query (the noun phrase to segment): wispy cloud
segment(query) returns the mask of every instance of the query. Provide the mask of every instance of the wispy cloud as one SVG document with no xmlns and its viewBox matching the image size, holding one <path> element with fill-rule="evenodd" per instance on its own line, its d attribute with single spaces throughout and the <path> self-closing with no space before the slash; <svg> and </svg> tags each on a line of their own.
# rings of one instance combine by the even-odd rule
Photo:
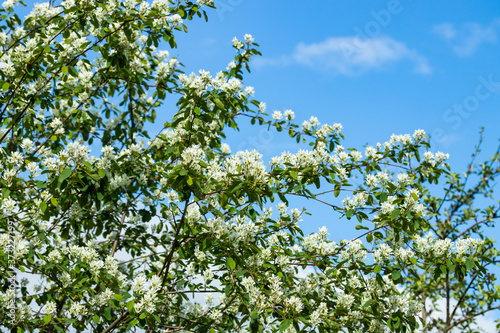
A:
<svg viewBox="0 0 500 333">
<path fill-rule="evenodd" d="M 414 67 L 414 71 L 420 74 L 427 74 L 431 73 L 431 68 L 426 59 L 415 51 L 410 49 L 404 44 L 389 37 L 383 36 L 367 39 L 351 36 L 345 37 L 332 37 L 318 43 L 301 43 L 297 45 L 294 51 L 291 55 L 285 55 L 274 58 L 263 58 L 257 59 L 253 62 L 257 67 L 276 66 L 287 66 L 297 64 L 321 70 L 331 71 L 338 74 L 345 75 L 357 75 L 370 70 L 378 70 L 383 69 L 389 64 L 407 60 L 412 63 Z"/>
<path fill-rule="evenodd" d="M 482 26 L 477 23 L 467 23 L 463 25 L 458 29 L 452 24 L 447 22 L 434 26 L 433 31 L 436 34 L 448 43 L 456 54 L 460 56 L 472 56 L 482 44 L 488 43 L 493 44 L 497 42 L 498 31 L 500 28 L 500 20 L 497 19 L 487 26 Z"/>
</svg>

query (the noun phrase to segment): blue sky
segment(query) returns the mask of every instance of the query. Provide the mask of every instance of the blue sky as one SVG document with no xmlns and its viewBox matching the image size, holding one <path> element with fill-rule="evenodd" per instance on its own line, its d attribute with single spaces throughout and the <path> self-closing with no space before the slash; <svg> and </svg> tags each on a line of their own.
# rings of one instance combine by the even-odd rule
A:
<svg viewBox="0 0 500 333">
<path fill-rule="evenodd" d="M 234 55 L 231 39 L 249 33 L 255 37 L 263 56 L 254 59 L 251 64 L 252 73 L 245 76 L 244 84 L 256 87 L 255 99 L 267 102 L 267 111 L 293 109 L 298 124 L 314 115 L 322 122 L 342 124 L 346 138 L 343 146 L 361 148 L 367 143 L 385 142 L 393 134 L 413 133 L 415 129 L 423 129 L 432 135 L 432 150 L 450 153 L 450 164 L 455 171 L 463 172 L 477 141 L 480 126 L 485 126 L 485 141 L 482 157 L 486 158 L 495 151 L 500 135 L 500 69 L 498 63 L 500 52 L 500 1 L 441 1 L 437 4 L 429 1 L 393 0 L 363 2 L 321 1 L 313 3 L 252 0 L 215 0 L 220 9 L 209 11 L 209 23 L 200 20 L 188 22 L 189 34 L 178 34 L 178 49 L 171 52 L 185 65 L 188 72 L 204 69 L 216 72 L 225 68 Z M 286 150 L 296 151 L 298 147 L 282 133 L 268 133 L 255 127 L 243 126 L 241 131 L 230 135 L 229 142 L 233 150 L 258 148 L 267 159 Z M 314 215 L 305 220 L 305 231 L 314 231 L 324 224 L 337 231 L 332 236 L 335 240 L 356 235 L 326 208 L 311 203 L 297 202 L 299 208 L 306 205 Z"/>
</svg>

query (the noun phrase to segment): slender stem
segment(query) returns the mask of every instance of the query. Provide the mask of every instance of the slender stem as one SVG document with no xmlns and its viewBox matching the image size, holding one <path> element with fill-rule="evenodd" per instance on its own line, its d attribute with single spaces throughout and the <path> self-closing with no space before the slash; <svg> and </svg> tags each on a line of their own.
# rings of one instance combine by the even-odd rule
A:
<svg viewBox="0 0 500 333">
<path fill-rule="evenodd" d="M 113 257 L 116 251 L 122 228 L 124 223 L 124 221 L 128 212 L 128 204 L 123 214 L 122 215 L 120 226 L 117 233 L 112 249 L 110 256 Z"/>
<path fill-rule="evenodd" d="M 449 271 L 447 267 L 446 274 L 446 321 L 444 329 L 444 331 L 442 332 L 447 333 L 449 330 L 449 326 L 451 321 L 450 310 L 450 290 Z"/>
<path fill-rule="evenodd" d="M 110 332 L 122 321 L 128 316 L 129 312 L 128 310 L 123 313 L 123 314 L 107 327 L 102 333 L 106 333 Z"/>
</svg>

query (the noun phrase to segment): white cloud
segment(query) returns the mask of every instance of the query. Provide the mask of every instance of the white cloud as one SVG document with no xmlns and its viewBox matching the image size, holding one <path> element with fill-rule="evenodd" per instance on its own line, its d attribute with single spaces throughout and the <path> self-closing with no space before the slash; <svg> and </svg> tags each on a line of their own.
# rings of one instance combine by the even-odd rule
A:
<svg viewBox="0 0 500 333">
<path fill-rule="evenodd" d="M 371 70 L 381 70 L 389 64 L 406 60 L 412 62 L 414 66 L 414 71 L 420 74 L 428 74 L 432 71 L 426 59 L 415 51 L 410 49 L 404 44 L 389 37 L 383 36 L 363 40 L 358 37 L 350 36 L 346 37 L 331 37 L 322 42 L 309 44 L 301 43 L 297 45 L 292 55 L 278 57 L 276 58 L 264 58 L 256 59 L 254 63 L 257 67 L 276 66 L 287 66 L 293 64 L 297 64 L 321 70 L 325 70 L 332 71 L 338 74 L 347 75 L 356 75 Z"/>
<path fill-rule="evenodd" d="M 460 56 L 472 56 L 482 44 L 488 43 L 493 44 L 497 42 L 498 29 L 500 28 L 500 20 L 495 20 L 489 25 L 484 27 L 477 23 L 470 23 L 464 24 L 459 30 L 452 24 L 447 22 L 434 26 L 433 32 L 447 42 L 452 48 L 455 53 Z"/>
<path fill-rule="evenodd" d="M 447 22 L 434 26 L 433 31 L 433 32 L 443 39 L 447 40 L 451 40 L 455 38 L 457 34 L 457 32 L 453 24 Z"/>
</svg>

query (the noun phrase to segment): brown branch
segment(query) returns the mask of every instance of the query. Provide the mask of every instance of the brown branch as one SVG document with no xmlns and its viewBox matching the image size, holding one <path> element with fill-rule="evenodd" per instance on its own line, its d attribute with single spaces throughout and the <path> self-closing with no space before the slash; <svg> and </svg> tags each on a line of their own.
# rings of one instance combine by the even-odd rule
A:
<svg viewBox="0 0 500 333">
<path fill-rule="evenodd" d="M 138 260 L 146 258 L 151 256 L 156 255 L 162 254 L 167 252 L 168 251 L 163 251 L 161 252 L 157 252 L 146 255 L 139 257 L 135 258 L 125 261 L 117 263 L 117 265 L 120 265 L 124 264 Z"/>
<path fill-rule="evenodd" d="M 448 329 L 451 329 L 462 323 L 470 320 L 478 316 L 493 310 L 500 309 L 500 305 L 492 308 L 489 308 L 480 312 L 462 319 L 458 321 L 449 327 Z"/>
<path fill-rule="evenodd" d="M 464 291 L 451 314 L 450 318 L 450 322 L 454 316 L 457 310 L 467 294 L 467 291 L 471 288 L 472 284 L 478 275 L 478 273 L 475 273 L 473 277 L 469 283 L 467 287 Z"/>
<path fill-rule="evenodd" d="M 112 331 L 116 326 L 128 316 L 129 312 L 128 310 L 123 313 L 123 314 L 107 327 L 102 333 L 108 333 Z"/>
<path fill-rule="evenodd" d="M 173 256 L 175 250 L 176 250 L 178 243 L 177 238 L 182 228 L 187 211 L 188 204 L 188 200 L 186 200 L 184 209 L 183 214 L 179 223 L 176 230 L 176 234 L 174 236 L 172 244 L 172 247 L 165 261 L 164 265 L 161 270 L 156 274 L 159 276 L 163 273 L 164 269 L 165 270 L 165 274 L 162 282 L 162 286 L 160 290 L 160 292 L 161 292 L 166 282 L 166 280 L 168 276 L 170 266 Z"/>
<path fill-rule="evenodd" d="M 110 256 L 113 257 L 116 251 L 118 242 L 120 237 L 121 232 L 124 222 L 125 219 L 128 212 L 128 203 L 127 206 L 122 216 L 119 229 L 118 230 L 112 249 Z"/>
</svg>

